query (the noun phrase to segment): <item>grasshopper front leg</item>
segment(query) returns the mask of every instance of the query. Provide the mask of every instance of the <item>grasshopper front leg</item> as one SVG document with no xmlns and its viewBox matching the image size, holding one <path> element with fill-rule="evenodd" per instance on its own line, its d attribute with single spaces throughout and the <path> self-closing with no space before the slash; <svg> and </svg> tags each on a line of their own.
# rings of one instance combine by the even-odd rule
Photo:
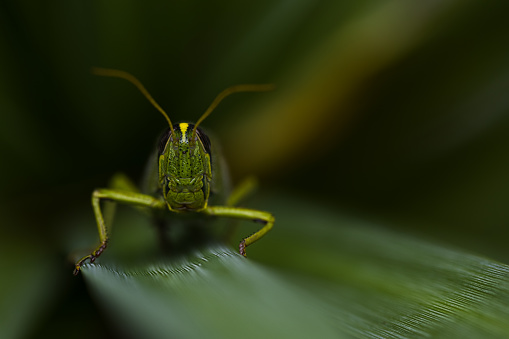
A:
<svg viewBox="0 0 509 339">
<path fill-rule="evenodd" d="M 107 246 L 108 240 L 108 234 L 100 204 L 101 200 L 109 200 L 122 203 L 129 204 L 141 207 L 146 207 L 160 209 L 166 209 L 166 204 L 164 200 L 155 198 L 151 196 L 135 192 L 110 189 L 96 189 L 92 195 L 92 204 L 97 224 L 100 240 L 100 244 L 93 252 L 77 261 L 75 265 L 74 275 L 78 274 L 83 264 L 86 260 L 90 260 L 90 262 L 94 262 L 96 258 L 100 256 Z"/>
<path fill-rule="evenodd" d="M 275 220 L 271 213 L 267 212 L 237 207 L 219 206 L 209 206 L 203 210 L 203 213 L 210 215 L 231 217 L 236 218 L 253 220 L 251 221 L 262 223 L 264 226 L 259 230 L 250 236 L 243 239 L 239 245 L 239 253 L 244 256 L 246 256 L 245 248 L 261 238 L 272 229 Z"/>
</svg>

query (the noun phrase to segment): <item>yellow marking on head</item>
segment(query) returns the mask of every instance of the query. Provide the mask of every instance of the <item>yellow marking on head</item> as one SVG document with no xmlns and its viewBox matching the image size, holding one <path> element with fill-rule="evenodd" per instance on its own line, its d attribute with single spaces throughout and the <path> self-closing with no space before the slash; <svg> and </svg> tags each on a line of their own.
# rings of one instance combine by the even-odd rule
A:
<svg viewBox="0 0 509 339">
<path fill-rule="evenodd" d="M 186 134 L 185 134 L 188 128 L 189 124 L 187 123 L 180 123 L 179 126 L 182 134 L 181 141 L 183 143 L 187 141 Z"/>
</svg>

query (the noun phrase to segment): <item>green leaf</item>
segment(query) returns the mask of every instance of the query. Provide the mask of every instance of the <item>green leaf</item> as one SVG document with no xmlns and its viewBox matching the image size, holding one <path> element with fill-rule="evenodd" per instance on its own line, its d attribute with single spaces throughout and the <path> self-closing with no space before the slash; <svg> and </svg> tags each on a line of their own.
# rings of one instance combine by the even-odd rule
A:
<svg viewBox="0 0 509 339">
<path fill-rule="evenodd" d="M 84 276 L 98 300 L 120 327 L 146 338 L 176 337 L 180 338 L 287 337 L 295 338 L 382 337 L 505 337 L 509 335 L 509 267 L 491 260 L 404 236 L 385 230 L 383 226 L 347 216 L 343 213 L 278 195 L 265 199 L 264 205 L 274 207 L 277 220 L 274 230 L 258 243 L 249 248 L 247 260 L 236 254 L 233 249 L 213 245 L 182 258 L 150 264 L 132 264 L 122 268 L 109 264 L 90 264 L 83 267 Z"/>
<path fill-rule="evenodd" d="M 341 334 L 334 327 L 328 318 L 324 318 L 322 312 L 315 312 L 323 307 L 321 302 L 299 288 L 290 285 L 271 271 L 223 247 L 210 247 L 203 252 L 176 262 L 155 264 L 146 267 L 121 270 L 99 265 L 89 265 L 84 270 L 84 275 L 91 284 L 98 297 L 117 319 L 141 337 L 160 338 L 174 337 L 179 338 L 230 338 L 239 337 L 246 338 L 279 337 L 307 338 L 316 336 L 323 338 L 334 338 Z"/>
</svg>

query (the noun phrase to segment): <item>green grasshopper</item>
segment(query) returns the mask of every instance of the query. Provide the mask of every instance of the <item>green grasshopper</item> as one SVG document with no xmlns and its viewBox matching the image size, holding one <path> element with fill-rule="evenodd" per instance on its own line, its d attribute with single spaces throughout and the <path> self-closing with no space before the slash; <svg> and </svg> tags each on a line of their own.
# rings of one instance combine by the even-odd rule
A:
<svg viewBox="0 0 509 339">
<path fill-rule="evenodd" d="M 152 195 L 141 193 L 131 182 L 125 182 L 110 189 L 96 189 L 92 195 L 92 204 L 99 233 L 100 243 L 93 252 L 77 261 L 75 265 L 74 274 L 78 274 L 83 264 L 88 260 L 92 263 L 101 255 L 106 248 L 109 240 L 108 232 L 101 209 L 101 201 L 109 201 L 128 204 L 138 207 L 169 211 L 177 214 L 190 213 L 201 213 L 205 215 L 231 217 L 241 219 L 247 219 L 263 224 L 262 228 L 250 236 L 243 239 L 239 245 L 239 253 L 246 257 L 246 247 L 254 243 L 270 231 L 274 223 L 274 217 L 267 212 L 233 206 L 244 193 L 245 189 L 235 190 L 225 206 L 208 206 L 209 196 L 215 180 L 213 165 L 211 161 L 211 141 L 199 126 L 202 122 L 224 98 L 235 92 L 256 91 L 267 91 L 273 89 L 274 85 L 239 85 L 228 88 L 219 94 L 205 112 L 194 125 L 189 123 L 180 123 L 174 126 L 165 111 L 159 106 L 141 83 L 133 76 L 126 72 L 112 69 L 94 68 L 92 72 L 97 75 L 121 78 L 133 83 L 152 104 L 167 120 L 169 127 L 160 139 L 157 154 L 157 164 L 158 174 L 152 176 L 153 180 L 152 187 L 156 188 Z"/>
</svg>

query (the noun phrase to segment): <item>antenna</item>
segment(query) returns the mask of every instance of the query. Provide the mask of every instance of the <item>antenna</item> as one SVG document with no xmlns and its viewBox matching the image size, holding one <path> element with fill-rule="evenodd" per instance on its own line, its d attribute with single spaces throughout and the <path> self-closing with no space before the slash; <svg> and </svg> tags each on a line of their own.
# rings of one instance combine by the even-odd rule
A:
<svg viewBox="0 0 509 339">
<path fill-rule="evenodd" d="M 238 92 L 256 92 L 269 91 L 274 89 L 276 85 L 270 84 L 241 84 L 243 85 L 238 85 L 227 88 L 220 93 L 214 100 L 205 112 L 199 119 L 194 126 L 192 135 L 194 136 L 197 128 L 200 123 L 212 113 L 212 112 L 218 105 L 222 100 L 231 94 Z"/>
<path fill-rule="evenodd" d="M 173 126 L 169 117 L 165 111 L 161 108 L 149 93 L 141 83 L 139 80 L 129 73 L 124 71 L 104 68 L 92 67 L 92 73 L 100 76 L 115 77 L 124 79 L 130 82 L 137 87 L 140 91 L 147 99 L 166 119 L 168 123 L 172 133 L 172 135 L 175 135 L 174 131 Z"/>
</svg>

